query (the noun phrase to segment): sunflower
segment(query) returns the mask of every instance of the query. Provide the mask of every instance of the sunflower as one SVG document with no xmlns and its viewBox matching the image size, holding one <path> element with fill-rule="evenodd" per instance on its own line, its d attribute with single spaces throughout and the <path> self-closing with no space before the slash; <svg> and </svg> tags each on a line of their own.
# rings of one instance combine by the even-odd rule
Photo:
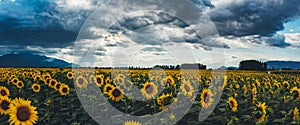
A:
<svg viewBox="0 0 300 125">
<path fill-rule="evenodd" d="M 174 85 L 175 82 L 174 81 L 173 77 L 169 75 L 170 76 L 168 76 L 161 80 L 161 85 L 163 86 L 170 87 L 170 85 Z"/>
<path fill-rule="evenodd" d="M 103 93 L 108 95 L 110 91 L 115 87 L 110 84 L 107 84 L 104 86 Z"/>
<path fill-rule="evenodd" d="M 140 122 L 136 121 L 131 120 L 133 121 L 128 121 L 124 122 L 124 124 L 122 125 L 142 125 Z"/>
<path fill-rule="evenodd" d="M 59 82 L 57 82 L 54 87 L 55 90 L 58 91 L 59 91 L 62 84 Z"/>
<path fill-rule="evenodd" d="M 293 98 L 296 99 L 300 99 L 300 89 L 296 88 L 298 87 L 294 87 L 290 90 L 290 94 L 291 93 Z"/>
<path fill-rule="evenodd" d="M 89 82 L 90 84 L 94 84 L 97 83 L 97 80 L 95 76 L 94 75 L 90 75 L 89 78 Z"/>
<path fill-rule="evenodd" d="M 40 90 L 40 85 L 35 83 L 35 84 L 32 85 L 32 90 L 35 92 L 39 92 Z"/>
<path fill-rule="evenodd" d="M 0 96 L 0 114 L 5 115 L 9 113 L 10 112 L 9 107 L 9 106 L 11 102 L 11 100 L 6 96 L 2 96 L 4 97 Z"/>
<path fill-rule="evenodd" d="M 121 89 L 120 89 L 117 87 L 113 87 L 111 91 L 110 91 L 108 95 L 109 95 L 109 99 L 110 97 L 113 101 L 118 102 L 123 98 L 124 98 L 124 94 Z"/>
<path fill-rule="evenodd" d="M 201 99 L 200 104 L 201 102 L 201 106 L 205 108 L 209 108 L 212 104 L 214 100 L 212 97 L 213 95 L 211 91 L 205 88 L 205 89 L 202 90 Z"/>
<path fill-rule="evenodd" d="M 64 96 L 69 94 L 70 89 L 68 85 L 62 84 L 59 90 L 60 94 L 60 95 Z"/>
<path fill-rule="evenodd" d="M 288 89 L 290 86 L 289 82 L 287 81 L 285 81 L 282 83 L 284 88 Z"/>
<path fill-rule="evenodd" d="M 261 122 L 265 120 L 266 116 L 267 112 L 266 114 L 266 109 L 267 107 L 265 103 L 258 102 L 260 103 L 256 104 L 257 108 L 261 109 L 257 112 L 256 113 L 255 115 L 256 119 L 257 122 Z"/>
<path fill-rule="evenodd" d="M 157 94 L 158 92 L 157 86 L 152 82 L 148 82 L 148 81 L 143 85 L 145 86 L 141 89 L 142 95 L 148 99 L 154 98 Z"/>
<path fill-rule="evenodd" d="M 24 85 L 23 81 L 18 81 L 17 85 L 16 83 L 17 88 L 23 88 L 24 86 Z"/>
<path fill-rule="evenodd" d="M 36 107 L 30 105 L 31 101 L 22 99 L 23 98 L 17 98 L 13 100 L 9 106 L 10 110 L 9 118 L 10 124 L 23 125 L 23 124 L 30 125 L 36 124 L 36 122 L 38 119 L 38 112 L 36 111 Z"/>
<path fill-rule="evenodd" d="M 172 104 L 172 103 L 177 101 L 176 100 L 172 95 L 172 92 L 171 94 L 169 93 L 165 94 L 164 92 L 160 97 L 157 98 L 157 104 L 162 106 L 166 106 Z"/>
<path fill-rule="evenodd" d="M 180 87 L 181 90 L 185 96 L 189 96 L 192 97 L 194 90 L 194 88 L 189 84 L 191 83 L 185 80 L 183 80 L 183 82 Z"/>
<path fill-rule="evenodd" d="M 69 80 L 74 78 L 74 74 L 72 72 L 68 72 L 67 75 L 66 75 Z"/>
<path fill-rule="evenodd" d="M 49 78 L 45 79 L 44 80 L 44 84 L 49 86 L 51 81 L 51 79 Z"/>
<path fill-rule="evenodd" d="M 58 82 L 54 79 L 51 79 L 48 85 L 52 88 L 54 88 L 57 83 Z"/>
<path fill-rule="evenodd" d="M 42 79 L 41 78 L 38 74 L 37 76 L 34 77 L 34 81 L 36 82 Z"/>
<path fill-rule="evenodd" d="M 230 108 L 233 112 L 237 112 L 236 111 L 238 107 L 238 103 L 235 98 L 231 97 L 229 97 L 227 102 Z"/>
<path fill-rule="evenodd" d="M 102 75 L 97 75 L 96 78 L 96 84 L 99 88 L 100 87 L 104 84 L 104 75 L 100 74 Z"/>
<path fill-rule="evenodd" d="M 19 82 L 18 78 L 14 78 L 10 81 L 15 85 Z"/>
<path fill-rule="evenodd" d="M 0 97 L 9 96 L 10 96 L 10 92 L 6 87 L 2 86 L 0 86 Z"/>
<path fill-rule="evenodd" d="M 76 79 L 76 83 L 77 87 L 82 88 L 86 88 L 88 83 L 88 81 L 86 80 L 87 79 L 82 76 L 78 76 Z"/>
<path fill-rule="evenodd" d="M 293 120 L 297 120 L 299 117 L 299 111 L 297 107 L 295 109 L 294 107 L 293 114 Z"/>
</svg>

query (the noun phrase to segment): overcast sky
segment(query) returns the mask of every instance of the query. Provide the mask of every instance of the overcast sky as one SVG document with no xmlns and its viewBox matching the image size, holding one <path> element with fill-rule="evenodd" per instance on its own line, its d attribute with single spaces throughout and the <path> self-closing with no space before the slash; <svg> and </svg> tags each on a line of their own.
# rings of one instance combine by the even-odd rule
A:
<svg viewBox="0 0 300 125">
<path fill-rule="evenodd" d="M 188 1 L 195 7 L 191 7 L 183 2 L 167 2 L 171 0 L 157 0 L 159 4 L 148 2 L 130 2 L 114 0 L 110 3 L 105 4 L 102 0 L 41 0 L 37 1 L 19 0 L 0 0 L 0 55 L 11 53 L 26 52 L 49 56 L 71 62 L 77 63 L 83 66 L 107 66 L 111 65 L 120 66 L 136 65 L 145 66 L 151 66 L 157 64 L 172 64 L 197 62 L 206 64 L 210 67 L 218 67 L 223 65 L 230 66 L 238 66 L 239 61 L 247 59 L 254 59 L 263 61 L 272 60 L 285 60 L 300 61 L 300 0 L 194 0 Z M 212 22 L 206 22 L 197 18 L 205 16 Z M 215 33 L 208 39 L 205 38 L 207 31 Z M 152 12 L 138 11 L 146 9 L 150 10 L 161 10 L 158 12 Z M 196 31 L 202 28 L 204 31 Z M 105 27 L 108 23 L 110 27 Z M 167 9 L 169 13 L 165 12 Z"/>
</svg>

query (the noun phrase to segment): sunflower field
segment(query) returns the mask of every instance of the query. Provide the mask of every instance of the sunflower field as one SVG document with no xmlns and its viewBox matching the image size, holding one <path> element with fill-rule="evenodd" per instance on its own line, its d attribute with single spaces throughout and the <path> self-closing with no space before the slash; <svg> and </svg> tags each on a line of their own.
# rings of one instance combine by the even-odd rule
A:
<svg viewBox="0 0 300 125">
<path fill-rule="evenodd" d="M 89 125 L 102 124 L 96 121 L 99 118 L 109 122 L 113 120 L 116 124 L 125 125 L 141 125 L 152 124 L 151 119 L 147 122 L 137 119 L 127 120 L 122 119 L 120 115 L 109 115 L 110 109 L 101 102 L 93 101 L 96 99 L 102 97 L 113 107 L 122 113 L 136 116 L 153 115 L 168 111 L 166 115 L 157 120 L 161 124 L 176 124 L 180 125 L 185 124 L 191 125 L 200 124 L 300 124 L 299 112 L 300 104 L 300 71 L 273 71 L 269 72 L 247 71 L 222 71 L 200 70 L 166 70 L 132 69 L 128 70 L 120 69 L 99 69 L 79 68 L 75 69 L 69 68 L 0 68 L 0 124 L 30 125 L 35 124 L 44 125 L 49 124 L 70 125 Z M 192 103 L 186 113 L 182 114 L 172 111 L 188 102 Z M 200 112 L 204 109 L 211 110 L 207 118 L 201 121 L 198 120 Z M 188 100 L 183 100 L 179 97 L 184 97 Z M 94 93 L 91 95 L 86 93 Z M 220 98 L 216 97 L 220 94 Z M 96 109 L 97 106 L 102 107 Z"/>
</svg>

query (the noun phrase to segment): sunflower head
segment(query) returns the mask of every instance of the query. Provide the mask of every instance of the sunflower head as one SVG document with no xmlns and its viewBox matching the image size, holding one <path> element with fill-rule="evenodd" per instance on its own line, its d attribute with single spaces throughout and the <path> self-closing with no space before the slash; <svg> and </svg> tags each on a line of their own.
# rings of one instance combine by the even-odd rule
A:
<svg viewBox="0 0 300 125">
<path fill-rule="evenodd" d="M 227 102 L 230 108 L 233 112 L 236 112 L 238 107 L 238 104 L 235 98 L 231 97 L 229 97 Z"/>
<path fill-rule="evenodd" d="M 59 90 L 60 94 L 63 96 L 65 96 L 69 94 L 70 89 L 68 85 L 62 84 Z"/>
<path fill-rule="evenodd" d="M 206 88 L 202 90 L 201 99 L 201 101 L 200 102 L 202 107 L 204 108 L 208 108 L 212 105 L 213 101 L 214 101 L 212 92 L 208 89 L 207 90 Z"/>
<path fill-rule="evenodd" d="M 18 124 L 16 125 L 24 124 L 29 125 L 36 124 L 36 122 L 38 119 L 38 112 L 36 111 L 36 107 L 30 105 L 31 101 L 22 99 L 23 98 L 17 98 L 12 101 L 11 102 L 9 106 L 10 110 L 9 118 L 10 124 Z"/>
<path fill-rule="evenodd" d="M 82 76 L 78 76 L 76 79 L 76 83 L 77 87 L 82 88 L 86 88 L 88 83 L 87 79 Z"/>
<path fill-rule="evenodd" d="M 293 87 L 290 91 L 290 92 L 292 95 L 293 99 L 300 99 L 300 89 L 296 87 Z"/>
<path fill-rule="evenodd" d="M 140 122 L 136 121 L 131 120 L 133 121 L 128 121 L 124 122 L 124 124 L 122 125 L 142 125 Z"/>
<path fill-rule="evenodd" d="M 256 113 L 255 112 L 255 117 L 257 122 L 261 122 L 265 120 L 267 114 L 266 109 L 267 108 L 266 103 L 264 103 L 258 102 L 260 103 L 256 104 L 257 109 L 258 109 Z"/>
<path fill-rule="evenodd" d="M 190 82 L 189 82 L 185 80 L 183 80 L 183 82 L 180 87 L 181 91 L 182 91 L 183 95 L 192 97 L 194 90 L 193 86 L 190 85 Z"/>
<path fill-rule="evenodd" d="M 23 81 L 18 81 L 17 85 L 16 83 L 17 88 L 21 88 L 20 89 L 24 87 L 24 85 Z"/>
<path fill-rule="evenodd" d="M 35 92 L 39 92 L 40 90 L 40 85 L 36 83 L 32 85 L 32 90 Z"/>
<path fill-rule="evenodd" d="M 143 85 L 145 86 L 141 89 L 142 95 L 148 99 L 150 99 L 156 96 L 158 92 L 157 86 L 152 82 L 148 82 L 148 81 Z"/>
<path fill-rule="evenodd" d="M 10 96 L 10 91 L 4 86 L 0 86 L 0 97 L 9 96 Z"/>
<path fill-rule="evenodd" d="M 67 75 L 66 75 L 69 80 L 74 78 L 74 74 L 72 72 L 68 72 Z"/>
<path fill-rule="evenodd" d="M 96 82 L 95 82 L 98 87 L 100 87 L 104 85 L 104 75 L 100 74 L 101 75 L 97 75 L 96 78 Z"/>
<path fill-rule="evenodd" d="M 122 90 L 117 87 L 113 87 L 111 91 L 109 92 L 109 96 L 113 101 L 118 102 L 122 99 L 124 98 L 124 94 Z"/>
<path fill-rule="evenodd" d="M 10 110 L 8 109 L 10 109 L 9 106 L 11 102 L 11 101 L 7 96 L 3 96 L 1 97 L 0 95 L 0 114 L 6 115 L 7 113 L 8 115 Z"/>
<path fill-rule="evenodd" d="M 109 95 L 110 91 L 115 87 L 110 84 L 107 84 L 104 86 L 103 93 Z"/>
</svg>

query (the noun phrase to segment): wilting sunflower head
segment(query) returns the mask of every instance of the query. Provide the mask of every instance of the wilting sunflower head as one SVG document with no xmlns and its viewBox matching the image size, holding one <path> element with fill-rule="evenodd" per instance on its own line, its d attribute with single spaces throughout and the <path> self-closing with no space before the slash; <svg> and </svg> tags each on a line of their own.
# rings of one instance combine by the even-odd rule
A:
<svg viewBox="0 0 300 125">
<path fill-rule="evenodd" d="M 235 98 L 231 97 L 229 97 L 227 102 L 230 108 L 233 112 L 236 112 L 238 107 L 238 103 Z"/>
<path fill-rule="evenodd" d="M 0 86 L 0 97 L 9 96 L 10 96 L 10 91 L 4 86 Z"/>
<path fill-rule="evenodd" d="M 124 124 L 122 125 L 142 125 L 140 122 L 136 121 L 131 120 L 133 121 L 128 121 L 124 122 Z"/>
<path fill-rule="evenodd" d="M 293 111 L 293 120 L 297 120 L 299 117 L 299 110 L 296 106 Z"/>
<path fill-rule="evenodd" d="M 109 92 L 109 96 L 113 101 L 118 102 L 122 99 L 124 98 L 124 94 L 122 90 L 117 87 L 113 87 L 111 91 Z"/>
<path fill-rule="evenodd" d="M 39 92 L 40 90 L 40 85 L 36 83 L 32 85 L 32 90 L 35 92 Z"/>
<path fill-rule="evenodd" d="M 212 105 L 213 101 L 214 101 L 212 92 L 209 90 L 205 88 L 204 90 L 203 88 L 201 95 L 201 99 L 200 103 L 203 108 L 208 108 Z"/>
<path fill-rule="evenodd" d="M 10 110 L 9 106 L 11 102 L 11 100 L 6 96 L 0 96 L 0 114 L 4 115 L 9 114 Z"/>
<path fill-rule="evenodd" d="M 158 92 L 157 86 L 152 82 L 148 82 L 148 81 L 143 85 L 145 86 L 141 89 L 142 95 L 148 99 L 154 98 L 157 94 Z"/>
<path fill-rule="evenodd" d="M 10 124 L 23 125 L 29 125 L 36 124 L 36 122 L 38 119 L 38 112 L 36 111 L 36 107 L 30 105 L 31 101 L 22 99 L 23 98 L 17 98 L 13 100 L 9 106 L 10 110 L 9 118 Z"/>
</svg>

